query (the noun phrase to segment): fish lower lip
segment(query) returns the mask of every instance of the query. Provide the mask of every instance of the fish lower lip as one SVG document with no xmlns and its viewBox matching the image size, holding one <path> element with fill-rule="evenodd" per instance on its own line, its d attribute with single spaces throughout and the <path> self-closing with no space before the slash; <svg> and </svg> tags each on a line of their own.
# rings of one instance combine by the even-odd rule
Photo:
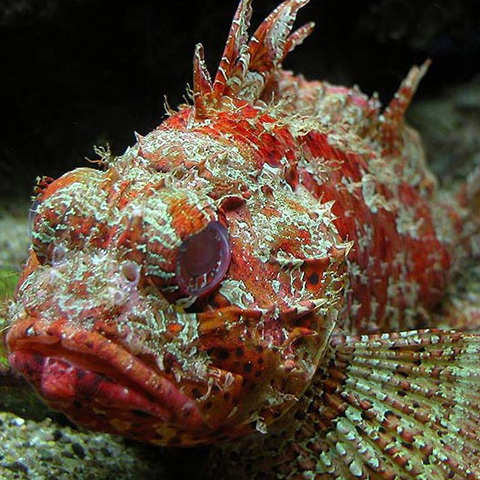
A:
<svg viewBox="0 0 480 480">
<path fill-rule="evenodd" d="M 12 366 L 19 371 L 34 385 L 41 396 L 55 409 L 60 409 L 83 425 L 88 426 L 87 417 L 81 418 L 87 413 L 82 411 L 86 407 L 90 412 L 93 407 L 98 413 L 107 408 L 112 409 L 138 412 L 138 415 L 157 417 L 163 422 L 171 421 L 171 413 L 154 402 L 141 392 L 116 382 L 102 374 L 74 364 L 68 360 L 57 356 L 46 356 L 33 350 L 21 350 L 10 354 L 9 359 Z"/>
<path fill-rule="evenodd" d="M 83 331 L 63 325 L 54 329 L 53 324 L 36 319 L 26 319 L 13 325 L 7 336 L 7 342 L 10 352 L 9 361 L 13 367 L 22 373 L 51 407 L 62 411 L 75 422 L 89 428 L 127 435 L 133 418 L 137 427 L 144 421 L 146 429 L 152 430 L 152 422 L 158 423 L 160 432 L 167 425 L 174 426 L 178 421 L 188 432 L 208 428 L 194 401 L 183 394 L 173 383 L 119 345 L 96 332 Z M 138 429 L 132 436 L 138 438 Z M 159 443 L 165 443 L 163 438 Z"/>
</svg>

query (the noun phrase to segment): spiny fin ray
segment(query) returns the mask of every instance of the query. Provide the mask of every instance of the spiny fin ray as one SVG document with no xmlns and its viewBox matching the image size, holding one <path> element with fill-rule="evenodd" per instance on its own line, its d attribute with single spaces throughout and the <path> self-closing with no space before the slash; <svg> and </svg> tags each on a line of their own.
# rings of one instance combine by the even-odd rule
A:
<svg viewBox="0 0 480 480">
<path fill-rule="evenodd" d="M 197 44 L 196 47 L 194 56 L 193 77 L 193 98 L 196 112 L 200 116 L 207 112 L 204 101 L 212 91 L 212 84 L 210 76 L 204 60 L 204 52 L 202 44 Z"/>
<path fill-rule="evenodd" d="M 250 52 L 251 56 L 250 69 L 259 72 L 268 72 L 270 73 L 279 68 L 289 50 L 286 46 L 290 47 L 291 42 L 287 42 L 288 37 L 292 29 L 298 11 L 310 1 L 308 0 L 285 0 L 265 19 L 255 32 L 250 43 Z"/>
<path fill-rule="evenodd" d="M 377 138 L 385 147 L 385 154 L 393 153 L 396 149 L 401 148 L 402 140 L 401 135 L 403 131 L 402 127 L 406 113 L 420 82 L 426 73 L 430 65 L 431 61 L 427 60 L 420 66 L 414 66 L 411 68 L 392 99 L 383 112 L 377 133 Z"/>
<path fill-rule="evenodd" d="M 250 23 L 252 13 L 251 0 L 241 0 L 234 16 L 226 44 L 214 81 L 214 95 L 218 98 L 227 93 L 229 80 L 236 78 L 241 81 L 248 69 L 249 59 L 249 55 L 247 46 L 248 38 L 248 30 Z"/>
<path fill-rule="evenodd" d="M 410 479 L 421 478 L 444 479 L 449 478 L 480 479 L 480 469 L 477 460 L 480 450 L 480 412 L 478 408 L 480 397 L 480 377 L 477 366 L 480 349 L 480 335 L 438 331 L 415 331 L 402 333 L 357 337 L 336 336 L 332 342 L 333 350 L 327 360 L 329 367 L 324 370 L 322 380 L 315 386 L 322 398 L 325 390 L 341 399 L 336 417 L 332 420 L 332 406 L 323 399 L 317 413 L 327 427 L 324 432 L 326 443 L 324 469 L 331 462 L 347 478 L 401 478 Z M 332 375 L 335 369 L 343 373 Z"/>
</svg>

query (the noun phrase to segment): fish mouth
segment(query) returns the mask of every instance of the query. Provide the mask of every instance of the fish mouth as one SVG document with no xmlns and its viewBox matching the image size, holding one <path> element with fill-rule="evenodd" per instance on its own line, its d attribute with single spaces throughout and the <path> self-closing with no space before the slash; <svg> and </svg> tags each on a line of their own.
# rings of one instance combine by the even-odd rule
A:
<svg viewBox="0 0 480 480">
<path fill-rule="evenodd" d="M 13 325 L 7 335 L 7 344 L 10 352 L 9 361 L 35 388 L 44 401 L 53 409 L 63 411 L 73 422 L 91 429 L 118 434 L 138 440 L 161 445 L 191 445 L 205 443 L 205 438 L 215 437 L 216 427 L 207 419 L 196 401 L 183 393 L 178 386 L 125 348 L 100 334 L 50 322 L 43 322 L 36 318 L 28 318 Z"/>
</svg>

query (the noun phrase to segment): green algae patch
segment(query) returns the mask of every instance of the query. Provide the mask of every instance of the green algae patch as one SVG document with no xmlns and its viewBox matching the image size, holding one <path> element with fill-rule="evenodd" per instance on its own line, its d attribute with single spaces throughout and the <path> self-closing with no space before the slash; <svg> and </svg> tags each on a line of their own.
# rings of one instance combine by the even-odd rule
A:
<svg viewBox="0 0 480 480">
<path fill-rule="evenodd" d="M 19 278 L 19 273 L 10 269 L 0 268 L 0 371 L 8 368 L 7 356 L 6 353 L 3 340 L 3 334 L 7 327 L 7 323 L 6 314 L 9 301 L 13 296 L 15 288 Z"/>
<path fill-rule="evenodd" d="M 0 268 L 0 302 L 3 302 L 12 297 L 17 283 L 19 278 L 19 273 L 10 269 Z"/>
</svg>

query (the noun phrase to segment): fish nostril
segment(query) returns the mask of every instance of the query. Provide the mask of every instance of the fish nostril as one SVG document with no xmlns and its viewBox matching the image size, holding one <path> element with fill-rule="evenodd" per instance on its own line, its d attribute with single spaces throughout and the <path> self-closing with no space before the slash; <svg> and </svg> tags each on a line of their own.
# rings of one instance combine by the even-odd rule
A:
<svg viewBox="0 0 480 480">
<path fill-rule="evenodd" d="M 62 263 L 65 259 L 67 251 L 67 250 L 65 246 L 61 244 L 54 246 L 52 253 L 52 265 L 56 265 Z"/>
<path fill-rule="evenodd" d="M 118 306 L 119 306 L 125 303 L 126 299 L 126 294 L 120 290 L 116 290 L 113 294 L 112 299 L 114 304 Z"/>
<path fill-rule="evenodd" d="M 140 276 L 140 271 L 141 267 L 136 263 L 131 261 L 124 263 L 121 267 L 121 273 L 128 282 L 135 285 L 138 283 Z"/>
</svg>

